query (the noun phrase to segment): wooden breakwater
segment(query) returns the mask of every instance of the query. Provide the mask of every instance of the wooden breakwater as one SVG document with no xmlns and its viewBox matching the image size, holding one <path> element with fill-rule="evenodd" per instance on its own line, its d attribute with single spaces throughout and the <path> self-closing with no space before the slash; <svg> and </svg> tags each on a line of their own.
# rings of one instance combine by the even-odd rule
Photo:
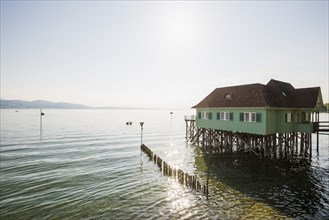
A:
<svg viewBox="0 0 329 220">
<path fill-rule="evenodd" d="M 208 185 L 204 184 L 202 185 L 197 179 L 194 175 L 191 175 L 186 172 L 182 171 L 181 169 L 177 169 L 173 166 L 167 163 L 158 156 L 151 151 L 146 145 L 142 144 L 141 146 L 141 150 L 160 168 L 160 170 L 164 175 L 169 176 L 175 179 L 180 183 L 185 186 L 189 187 L 197 191 L 202 192 L 207 195 L 208 195 Z"/>
</svg>

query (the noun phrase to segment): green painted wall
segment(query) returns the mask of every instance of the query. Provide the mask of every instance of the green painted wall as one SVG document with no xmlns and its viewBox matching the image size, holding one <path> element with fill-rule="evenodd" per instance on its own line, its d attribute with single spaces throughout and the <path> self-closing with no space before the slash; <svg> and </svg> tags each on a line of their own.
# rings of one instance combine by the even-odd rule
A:
<svg viewBox="0 0 329 220">
<path fill-rule="evenodd" d="M 266 120 L 266 134 L 271 134 L 278 133 L 277 130 L 277 123 L 278 125 L 277 115 L 278 111 L 273 109 L 267 109 Z M 285 118 L 282 119 L 285 120 Z"/>
<path fill-rule="evenodd" d="M 282 109 L 260 108 L 236 108 L 232 109 L 228 108 L 212 108 L 210 109 L 197 109 L 196 116 L 196 123 L 198 127 L 240 132 L 243 133 L 247 133 L 263 135 L 278 133 L 303 132 L 312 133 L 313 129 L 313 125 L 309 122 L 301 122 L 302 116 L 302 112 L 311 113 L 311 110 Z M 261 115 L 261 120 L 257 122 L 248 122 L 240 121 L 240 113 L 244 112 L 255 112 Z M 227 121 L 221 120 L 217 120 L 217 112 L 233 112 L 233 120 Z M 199 112 L 212 112 L 212 119 L 201 119 L 197 116 Z M 286 122 L 286 113 L 293 113 L 293 122 Z M 298 113 L 299 115 L 299 121 L 296 121 Z M 312 119 L 309 117 L 309 121 Z"/>
<path fill-rule="evenodd" d="M 310 123 L 311 119 L 309 116 L 309 122 L 304 121 L 302 117 L 303 112 L 310 114 L 311 112 L 310 110 L 300 109 L 302 110 L 290 109 L 286 109 L 284 110 L 275 110 L 276 112 L 276 127 L 274 131 L 278 133 L 300 132 L 312 133 L 313 129 L 313 125 Z M 292 113 L 293 115 L 293 121 L 291 122 L 286 122 L 285 119 L 285 114 L 287 113 Z M 272 126 L 269 123 L 268 127 Z"/>
<path fill-rule="evenodd" d="M 196 119 L 196 123 L 198 127 L 207 128 L 217 129 L 221 130 L 234 131 L 246 133 L 258 134 L 265 135 L 266 133 L 266 110 L 261 108 L 257 109 L 243 108 L 231 109 L 225 108 L 217 109 L 211 108 L 213 109 L 197 109 Z M 240 122 L 240 113 L 244 112 L 255 112 L 261 114 L 261 118 L 260 122 Z M 233 112 L 233 120 L 227 121 L 217 120 L 217 112 Z M 212 120 L 202 119 L 198 119 L 198 112 L 212 112 Z"/>
</svg>

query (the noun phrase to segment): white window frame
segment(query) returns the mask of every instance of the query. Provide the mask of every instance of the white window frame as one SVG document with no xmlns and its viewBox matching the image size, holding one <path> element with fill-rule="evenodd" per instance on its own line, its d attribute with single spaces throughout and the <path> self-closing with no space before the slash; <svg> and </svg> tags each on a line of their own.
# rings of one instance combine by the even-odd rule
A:
<svg viewBox="0 0 329 220">
<path fill-rule="evenodd" d="M 256 112 L 245 112 L 244 115 L 244 122 L 252 122 L 256 123 L 257 121 L 257 116 Z"/>
<path fill-rule="evenodd" d="M 201 119 L 206 120 L 210 120 L 210 116 L 209 118 L 210 112 L 201 112 Z"/>
<path fill-rule="evenodd" d="M 231 119 L 231 112 L 219 112 L 220 114 L 220 120 L 225 121 L 230 121 Z"/>
<path fill-rule="evenodd" d="M 257 115 L 254 111 L 252 114 L 251 112 L 251 122 L 257 122 Z"/>
<path fill-rule="evenodd" d="M 230 117 L 231 113 L 229 112 L 225 112 L 225 119 L 223 120 L 230 121 Z"/>
<path fill-rule="evenodd" d="M 220 112 L 220 120 L 225 120 L 225 112 Z"/>
<path fill-rule="evenodd" d="M 287 114 L 287 117 L 286 122 L 289 123 L 293 122 L 292 113 L 290 112 L 285 114 Z"/>
</svg>

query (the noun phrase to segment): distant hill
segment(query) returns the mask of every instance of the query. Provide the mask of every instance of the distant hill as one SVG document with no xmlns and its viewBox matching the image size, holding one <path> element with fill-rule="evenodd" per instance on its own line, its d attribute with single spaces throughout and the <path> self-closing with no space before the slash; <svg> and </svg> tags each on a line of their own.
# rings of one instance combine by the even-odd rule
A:
<svg viewBox="0 0 329 220">
<path fill-rule="evenodd" d="M 32 101 L 12 100 L 0 100 L 0 108 L 5 109 L 38 109 L 42 108 L 47 109 L 90 109 L 92 108 L 84 105 L 68 103 L 64 102 L 52 102 L 40 100 Z"/>
<path fill-rule="evenodd" d="M 7 100 L 1 99 L 0 102 L 0 109 L 41 109 L 39 108 L 46 109 L 136 109 L 146 109 L 144 108 L 124 107 L 91 107 L 79 104 L 75 104 L 64 102 L 53 102 L 41 100 L 32 101 L 14 100 Z"/>
</svg>

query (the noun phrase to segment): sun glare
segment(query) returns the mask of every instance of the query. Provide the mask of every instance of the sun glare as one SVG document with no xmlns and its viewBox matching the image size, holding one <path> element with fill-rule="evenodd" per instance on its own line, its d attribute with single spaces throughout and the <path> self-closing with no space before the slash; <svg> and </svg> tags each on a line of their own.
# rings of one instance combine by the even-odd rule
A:
<svg viewBox="0 0 329 220">
<path fill-rule="evenodd" d="M 198 33 L 198 20 L 196 19 L 196 15 L 190 10 L 183 10 L 175 9 L 177 10 L 170 11 L 164 19 L 164 25 L 163 23 L 164 31 L 163 29 L 164 33 L 165 40 L 169 43 L 175 45 L 180 44 L 188 44 L 192 42 L 194 40 Z"/>
<path fill-rule="evenodd" d="M 188 196 L 185 191 L 183 186 L 179 184 L 176 180 L 171 179 L 169 180 L 171 184 L 171 185 L 168 191 L 168 195 L 167 200 L 168 201 L 171 203 L 171 212 L 174 213 L 183 213 L 188 216 L 189 215 L 191 215 L 188 210 L 189 210 L 192 205 L 193 205 L 191 200 L 188 197 Z"/>
</svg>

